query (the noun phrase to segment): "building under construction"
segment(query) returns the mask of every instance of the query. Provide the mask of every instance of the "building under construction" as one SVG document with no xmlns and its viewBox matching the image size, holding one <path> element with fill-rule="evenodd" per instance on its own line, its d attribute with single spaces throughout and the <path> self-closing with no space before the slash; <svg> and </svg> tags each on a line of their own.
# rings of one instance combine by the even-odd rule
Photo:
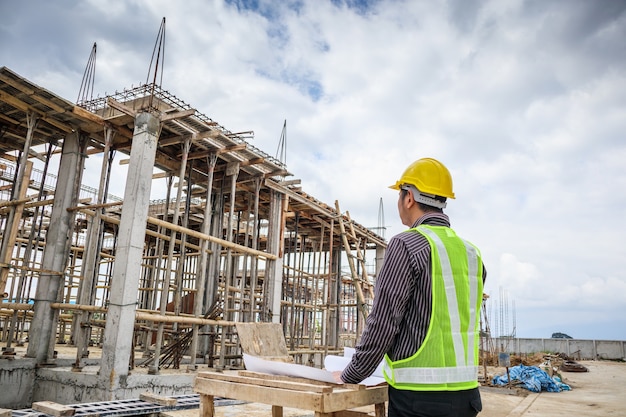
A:
<svg viewBox="0 0 626 417">
<path fill-rule="evenodd" d="M 250 132 L 234 133 L 157 85 L 149 83 L 104 97 L 71 103 L 4 67 L 0 68 L 0 284 L 0 335 L 3 348 L 0 363 L 0 407 L 20 408 L 40 399 L 69 403 L 134 398 L 147 387 L 161 394 L 190 393 L 194 370 L 207 366 L 219 369 L 242 368 L 242 353 L 234 324 L 242 322 L 281 322 L 287 347 L 296 362 L 320 366 L 322 356 L 355 342 L 372 299 L 376 272 L 386 246 L 384 238 L 356 222 L 335 201 L 332 207 L 307 194 L 292 177 L 285 164 L 247 142 Z M 102 162 L 91 174 L 96 183 L 84 184 L 86 158 Z M 56 355 L 60 345 L 75 349 L 75 358 L 63 362 Z M 127 164 L 127 178 L 117 178 L 112 173 L 113 164 Z M 125 180 L 124 196 L 110 195 L 110 185 Z M 165 193 L 159 201 L 150 200 L 151 190 L 158 181 Z M 93 348 L 101 349 L 101 360 L 88 356 Z M 15 354 L 19 346 L 25 348 L 25 354 Z"/>
</svg>

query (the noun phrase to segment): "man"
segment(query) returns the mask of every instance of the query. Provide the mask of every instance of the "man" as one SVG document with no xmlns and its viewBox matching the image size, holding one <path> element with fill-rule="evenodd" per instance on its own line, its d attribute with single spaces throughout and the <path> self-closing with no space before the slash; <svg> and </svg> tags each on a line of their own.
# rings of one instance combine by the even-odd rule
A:
<svg viewBox="0 0 626 417">
<path fill-rule="evenodd" d="M 443 212 L 447 198 L 454 198 L 450 173 L 445 166 L 435 159 L 425 158 L 416 161 L 407 168 L 400 179 L 390 188 L 399 190 L 398 211 L 403 224 L 411 228 L 395 236 L 390 240 L 376 284 L 374 304 L 351 362 L 343 371 L 335 373 L 335 378 L 346 383 L 357 383 L 370 376 L 384 357 L 383 372 L 389 386 L 389 416 L 476 416 L 482 408 L 477 379 L 478 370 L 479 318 L 483 284 L 486 274 L 478 249 L 457 236 L 450 226 L 449 218 Z"/>
</svg>

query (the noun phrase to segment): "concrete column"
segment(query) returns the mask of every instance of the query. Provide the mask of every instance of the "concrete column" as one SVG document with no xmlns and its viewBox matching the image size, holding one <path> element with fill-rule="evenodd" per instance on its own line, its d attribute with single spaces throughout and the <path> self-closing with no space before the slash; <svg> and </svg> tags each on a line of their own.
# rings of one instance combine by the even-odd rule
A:
<svg viewBox="0 0 626 417">
<path fill-rule="evenodd" d="M 77 205 L 78 198 L 85 158 L 81 148 L 81 142 L 79 132 L 73 132 L 64 139 L 54 200 L 50 221 L 50 225 L 46 235 L 46 241 L 41 268 L 44 272 L 39 275 L 34 308 L 34 316 L 30 328 L 39 330 L 29 332 L 29 344 L 26 356 L 36 358 L 38 364 L 43 364 L 52 358 L 54 338 L 58 313 L 50 307 L 51 303 L 56 302 L 62 286 L 71 246 L 71 237 L 74 227 L 74 217 L 75 211 L 68 212 L 67 208 Z"/>
<path fill-rule="evenodd" d="M 227 321 L 238 321 L 236 316 L 233 311 L 234 307 L 234 298 L 238 295 L 234 291 L 230 297 L 229 295 L 230 288 L 233 286 L 233 267 L 234 262 L 231 248 L 227 248 L 225 258 L 224 287 L 224 311 L 223 315 Z M 239 174 L 239 162 L 227 164 L 226 175 L 231 178 L 231 188 L 229 196 L 229 212 L 226 236 L 226 241 L 233 242 L 233 229 L 235 226 L 234 220 L 236 199 L 236 192 L 237 178 Z M 229 352 L 230 348 L 226 346 L 227 331 L 228 327 L 221 325 L 220 350 L 220 365 L 221 369 L 225 369 L 226 365 L 226 356 Z"/>
<path fill-rule="evenodd" d="M 258 281 L 258 257 L 252 257 L 251 261 L 250 278 L 250 292 L 249 321 L 255 322 L 255 310 L 257 306 L 255 296 L 256 289 Z M 252 249 L 258 249 L 259 215 L 259 205 L 261 181 L 260 177 L 255 179 L 254 185 L 255 189 L 254 198 L 253 221 Z"/>
<path fill-rule="evenodd" d="M 100 240 L 101 230 L 101 216 L 104 212 L 104 209 L 97 209 L 94 216 L 90 219 L 87 230 L 87 235 L 81 270 L 81 278 L 78 291 L 78 303 L 86 305 L 91 304 L 94 300 L 93 288 L 96 281 L 98 265 L 100 258 L 99 253 L 101 244 Z M 76 360 L 72 371 L 79 371 L 82 367 L 81 359 L 88 354 L 89 340 L 91 333 L 90 328 L 82 327 L 82 324 L 89 321 L 92 313 L 79 311 L 74 313 L 73 324 L 73 340 L 77 348 Z M 115 133 L 111 128 L 105 126 L 105 145 L 102 157 L 102 161 L 100 179 L 96 204 L 101 204 L 105 202 L 105 197 L 104 193 L 107 185 L 110 179 L 108 173 L 110 172 L 109 168 L 112 161 L 109 157 L 110 150 Z"/>
<path fill-rule="evenodd" d="M 116 250 L 116 258 L 111 283 L 108 311 L 103 343 L 100 379 L 107 392 L 108 399 L 115 399 L 115 390 L 125 386 L 129 370 L 129 360 L 131 356 L 137 297 L 150 195 L 153 168 L 156 154 L 160 123 L 159 118 L 149 113 L 139 113 L 136 117 L 130 157 L 130 161 L 119 228 L 119 238 Z"/>
<path fill-rule="evenodd" d="M 199 317 L 203 315 L 203 309 L 208 267 L 208 252 L 209 242 L 204 239 L 200 241 L 200 251 L 196 274 L 196 295 L 194 301 L 194 316 Z M 206 185 L 207 189 L 205 201 L 205 206 L 203 222 L 201 228 L 202 233 L 209 234 L 211 225 L 212 196 L 214 169 L 217 161 L 217 154 L 211 154 L 207 161 L 209 166 L 208 177 Z M 192 328 L 192 340 L 190 348 L 191 363 L 187 369 L 197 369 L 196 360 L 198 348 L 198 333 L 201 326 L 194 324 Z"/>
<path fill-rule="evenodd" d="M 231 248 L 227 248 L 226 252 L 224 282 L 224 308 L 225 306 L 224 317 L 230 321 L 239 321 L 235 318 L 234 307 L 234 300 L 237 295 L 235 292 L 229 297 L 230 288 L 234 286 L 233 280 L 234 270 L 234 262 Z M 239 162 L 227 164 L 226 175 L 231 178 L 229 200 L 229 211 L 226 235 L 226 240 L 232 242 L 234 237 L 233 230 L 235 227 L 235 220 L 236 190 L 237 180 L 239 173 Z M 225 338 L 222 338 L 222 344 L 224 347 Z"/>
<path fill-rule="evenodd" d="M 280 323 L 280 317 L 282 290 L 282 277 L 284 234 L 284 230 L 285 226 L 284 222 L 283 209 L 284 202 L 287 202 L 287 198 L 275 190 L 271 190 L 270 215 L 268 229 L 268 246 L 267 251 L 277 256 L 277 260 L 267 260 L 264 295 L 265 299 L 264 308 L 265 309 L 264 320 L 268 320 L 275 323 Z"/>
</svg>

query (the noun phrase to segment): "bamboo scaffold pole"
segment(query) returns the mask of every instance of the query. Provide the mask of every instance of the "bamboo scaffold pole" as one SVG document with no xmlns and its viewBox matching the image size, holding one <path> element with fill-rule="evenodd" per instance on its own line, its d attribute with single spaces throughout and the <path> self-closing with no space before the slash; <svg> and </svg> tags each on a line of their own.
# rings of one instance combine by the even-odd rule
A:
<svg viewBox="0 0 626 417">
<path fill-rule="evenodd" d="M 150 312 L 141 310 L 137 310 L 135 314 L 137 321 L 149 321 L 159 323 L 170 323 L 191 324 L 206 325 L 233 326 L 237 323 L 232 321 L 206 319 L 185 315 L 161 314 L 157 312 Z M 51 303 L 50 307 L 57 310 L 74 311 L 85 311 L 103 313 L 107 313 L 108 309 L 104 307 L 89 305 L 85 305 L 62 303 Z M 0 303 L 0 309 L 10 310 L 29 311 L 33 311 L 33 305 L 24 303 Z"/>
<path fill-rule="evenodd" d="M 28 240 L 23 254 L 22 265 L 27 268 L 21 268 L 19 276 L 17 291 L 11 298 L 17 302 L 21 302 L 25 298 L 28 267 L 31 263 L 31 258 L 34 254 L 36 258 L 36 249 L 39 243 L 41 236 L 41 227 L 37 227 L 37 219 L 40 218 L 40 225 L 43 221 L 43 209 L 40 217 L 40 206 L 36 206 L 32 218 L 33 218 L 32 227 L 30 228 Z M 21 323 L 21 330 L 17 328 L 18 326 L 18 316 L 16 311 L 12 317 L 7 338 L 7 344 L 5 349 L 5 353 L 12 352 L 11 347 L 12 340 L 15 332 L 20 331 L 24 329 L 25 325 L 25 317 L 22 317 Z M 47 152 L 42 177 L 43 179 L 40 184 L 36 198 L 38 202 L 45 200 L 45 180 L 49 166 L 49 162 L 53 147 L 51 143 L 47 146 Z M 29 286 L 33 279 L 29 277 L 28 282 Z"/>
<path fill-rule="evenodd" d="M 4 231 L 0 249 L 0 295 L 5 292 L 13 250 L 18 233 L 24 208 L 23 203 L 11 205 Z M 16 179 L 13 191 L 14 196 L 13 201 L 20 201 L 25 200 L 31 174 L 33 163 L 22 158 L 24 167 L 21 164 L 17 173 L 27 177 L 22 179 L 18 178 Z M 23 153 L 28 154 L 28 148 Z"/>
<path fill-rule="evenodd" d="M 360 245 L 360 240 L 357 240 L 357 236 L 354 229 L 353 223 L 351 219 L 348 211 L 346 211 L 346 215 L 349 221 L 350 231 L 352 237 L 355 241 L 359 242 L 356 247 L 356 257 L 361 267 L 362 280 L 367 286 L 370 297 L 373 300 L 374 296 L 373 286 L 369 279 L 367 272 L 364 253 L 365 253 L 366 241 L 364 243 L 362 252 Z"/>
<path fill-rule="evenodd" d="M 343 218 L 340 214 L 339 219 L 340 228 L 344 249 L 346 253 L 351 272 L 352 280 L 355 288 L 357 299 L 358 309 L 361 314 L 364 321 L 367 319 L 368 313 L 367 305 L 365 303 L 364 297 L 354 263 L 354 262 L 343 221 Z M 335 200 L 336 212 L 341 213 L 338 200 Z"/>
<path fill-rule="evenodd" d="M 274 254 L 250 248 L 210 235 L 165 221 L 154 217 L 148 216 L 147 223 L 159 226 L 163 226 L 163 228 L 179 232 L 185 232 L 189 236 L 206 240 L 210 242 L 217 243 L 224 247 L 229 247 L 238 252 L 244 252 L 262 258 L 269 260 L 276 260 L 277 256 Z M 110 216 L 104 216 L 103 214 L 102 219 L 107 222 L 113 224 L 119 224 L 120 220 Z M 168 237 L 151 230 L 146 230 L 146 234 L 156 237 L 166 238 Z M 91 216 L 96 215 L 93 211 L 80 208 L 79 211 Z M 187 246 L 195 249 L 199 249 L 199 246 L 187 243 Z"/>
<path fill-rule="evenodd" d="M 277 260 L 277 255 L 249 248 L 242 245 L 199 232 L 195 230 L 186 228 L 152 217 L 148 217 L 148 223 L 156 225 L 162 225 L 166 228 L 180 232 L 183 231 L 190 236 L 200 239 L 204 239 L 210 242 L 218 243 L 220 245 L 224 247 L 233 249 L 237 252 L 243 252 L 251 254 L 258 257 L 264 258 L 268 260 Z"/>
</svg>

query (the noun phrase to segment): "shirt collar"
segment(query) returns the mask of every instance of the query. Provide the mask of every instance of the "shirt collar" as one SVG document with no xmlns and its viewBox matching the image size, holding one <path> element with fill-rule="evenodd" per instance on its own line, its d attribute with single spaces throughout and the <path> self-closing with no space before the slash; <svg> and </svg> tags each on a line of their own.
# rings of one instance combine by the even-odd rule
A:
<svg viewBox="0 0 626 417">
<path fill-rule="evenodd" d="M 428 212 L 423 215 L 417 219 L 415 223 L 413 224 L 412 229 L 422 224 L 430 225 L 435 226 L 441 226 L 450 227 L 450 222 L 449 218 L 446 214 L 438 212 Z"/>
</svg>

